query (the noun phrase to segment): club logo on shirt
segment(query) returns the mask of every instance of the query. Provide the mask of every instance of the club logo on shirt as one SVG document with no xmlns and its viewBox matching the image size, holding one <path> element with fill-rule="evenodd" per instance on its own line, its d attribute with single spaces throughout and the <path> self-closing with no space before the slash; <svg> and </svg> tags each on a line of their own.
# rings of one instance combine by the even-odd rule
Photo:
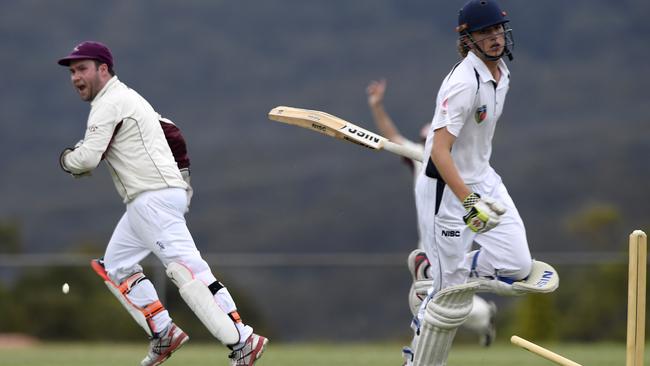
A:
<svg viewBox="0 0 650 366">
<path fill-rule="evenodd" d="M 485 105 L 480 106 L 482 107 L 477 108 L 477 109 L 474 116 L 475 117 L 475 121 L 480 124 L 482 122 L 486 119 L 487 115 L 487 106 Z"/>
</svg>

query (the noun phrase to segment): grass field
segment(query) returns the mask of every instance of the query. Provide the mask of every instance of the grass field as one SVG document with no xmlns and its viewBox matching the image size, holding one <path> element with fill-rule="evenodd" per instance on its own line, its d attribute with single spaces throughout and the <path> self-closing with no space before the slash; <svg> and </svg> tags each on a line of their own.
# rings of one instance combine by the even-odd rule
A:
<svg viewBox="0 0 650 366">
<path fill-rule="evenodd" d="M 7 366 L 108 366 L 138 365 L 146 350 L 146 341 L 141 344 L 123 344 L 45 343 L 30 347 L 7 349 L 0 349 L 0 365 Z M 397 366 L 402 364 L 400 344 L 387 343 L 369 344 L 270 344 L 258 365 L 263 366 L 343 366 L 348 365 Z M 494 366 L 538 366 L 554 364 L 508 343 L 498 343 L 488 349 L 461 344 L 453 347 L 448 366 L 471 366 L 475 365 Z M 625 365 L 625 348 L 623 344 L 604 343 L 588 344 L 542 344 L 546 347 L 585 366 L 602 366 Z M 163 365 L 168 366 L 180 366 L 229 365 L 226 358 L 227 352 L 223 347 L 213 345 L 188 343 Z M 646 353 L 645 364 L 650 364 L 650 358 Z"/>
</svg>

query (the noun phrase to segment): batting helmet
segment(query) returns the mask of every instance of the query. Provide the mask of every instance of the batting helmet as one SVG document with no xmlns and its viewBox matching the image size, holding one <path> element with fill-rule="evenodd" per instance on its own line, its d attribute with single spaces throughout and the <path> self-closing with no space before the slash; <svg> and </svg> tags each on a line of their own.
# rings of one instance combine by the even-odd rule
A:
<svg viewBox="0 0 650 366">
<path fill-rule="evenodd" d="M 506 12 L 501 9 L 498 3 L 494 0 L 469 0 L 460 10 L 458 14 L 458 24 L 456 31 L 460 34 L 461 38 L 468 38 L 471 43 L 475 43 L 470 34 L 470 33 L 494 26 L 504 24 L 510 21 Z M 512 37 L 512 29 L 504 25 L 504 29 L 506 40 L 506 44 L 504 49 L 504 53 L 496 57 L 488 56 L 478 47 L 478 51 L 486 58 L 490 60 L 496 60 L 500 58 L 505 54 L 512 61 L 512 55 L 511 51 L 514 46 L 514 41 Z"/>
<path fill-rule="evenodd" d="M 503 23 L 509 22 L 506 12 L 501 10 L 501 9 L 497 2 L 493 0 L 471 0 L 460 9 L 458 16 L 458 25 L 457 30 L 459 33 L 464 32 L 472 32 Z"/>
</svg>

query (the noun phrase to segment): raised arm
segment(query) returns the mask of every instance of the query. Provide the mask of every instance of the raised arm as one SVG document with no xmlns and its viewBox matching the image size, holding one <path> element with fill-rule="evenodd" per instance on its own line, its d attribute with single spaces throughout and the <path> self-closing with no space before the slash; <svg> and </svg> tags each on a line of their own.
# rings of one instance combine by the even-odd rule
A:
<svg viewBox="0 0 650 366">
<path fill-rule="evenodd" d="M 374 121 L 381 135 L 396 143 L 401 144 L 406 140 L 401 134 L 386 111 L 383 103 L 386 87 L 386 79 L 382 79 L 378 81 L 373 81 L 367 86 L 366 91 L 368 98 L 368 103 L 372 113 Z"/>
</svg>

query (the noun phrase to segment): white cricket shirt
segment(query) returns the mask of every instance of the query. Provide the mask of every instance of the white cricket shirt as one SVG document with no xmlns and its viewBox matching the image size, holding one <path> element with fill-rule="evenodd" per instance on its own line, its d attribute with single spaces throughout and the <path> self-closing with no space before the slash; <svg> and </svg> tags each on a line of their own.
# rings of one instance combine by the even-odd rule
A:
<svg viewBox="0 0 650 366">
<path fill-rule="evenodd" d="M 502 73 L 498 85 L 489 70 L 482 60 L 470 51 L 464 59 L 454 67 L 444 80 L 437 96 L 435 112 L 425 146 L 425 150 L 430 154 L 432 147 L 434 130 L 443 127 L 456 137 L 451 153 L 453 159 L 461 177 L 466 184 L 474 184 L 482 181 L 492 169 L 489 162 L 492 151 L 492 141 L 497 121 L 501 114 L 507 92 L 509 88 L 509 72 L 504 61 L 500 59 L 498 66 Z"/>
<path fill-rule="evenodd" d="M 63 157 L 62 165 L 76 175 L 95 169 L 101 160 L 105 159 L 117 190 L 125 203 L 130 202 L 141 192 L 174 187 L 187 189 L 187 185 L 182 177 L 166 139 L 159 121 L 160 116 L 144 98 L 121 82 L 114 75 L 92 101 L 83 144 Z"/>
</svg>

